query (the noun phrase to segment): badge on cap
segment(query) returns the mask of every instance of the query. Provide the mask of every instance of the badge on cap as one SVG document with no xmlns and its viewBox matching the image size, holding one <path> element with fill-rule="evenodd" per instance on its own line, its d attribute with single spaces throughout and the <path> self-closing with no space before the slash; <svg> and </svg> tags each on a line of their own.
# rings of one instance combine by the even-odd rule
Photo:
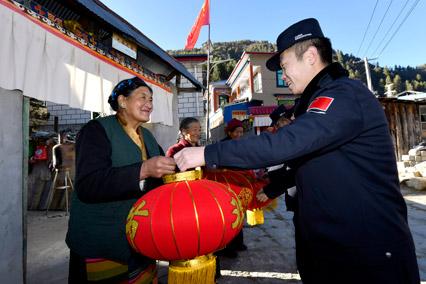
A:
<svg viewBox="0 0 426 284">
<path fill-rule="evenodd" d="M 311 111 L 312 110 L 316 112 L 318 112 L 325 113 L 333 102 L 334 98 L 323 96 L 321 96 L 314 99 L 314 100 L 309 106 L 307 110 L 307 111 Z"/>
</svg>

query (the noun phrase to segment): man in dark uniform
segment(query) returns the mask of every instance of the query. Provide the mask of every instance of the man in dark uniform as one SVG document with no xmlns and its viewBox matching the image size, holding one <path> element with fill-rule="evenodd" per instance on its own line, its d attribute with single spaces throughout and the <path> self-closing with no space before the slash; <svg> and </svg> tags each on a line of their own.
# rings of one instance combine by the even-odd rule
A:
<svg viewBox="0 0 426 284">
<path fill-rule="evenodd" d="M 301 237 L 306 248 L 304 259 L 308 260 L 303 278 L 304 283 L 419 283 L 419 274 L 413 241 L 407 222 L 407 208 L 400 191 L 393 146 L 385 116 L 381 106 L 372 93 L 359 81 L 348 79 L 346 70 L 337 63 L 332 63 L 332 50 L 330 40 L 324 36 L 316 19 L 306 19 L 291 26 L 280 34 L 277 39 L 278 52 L 268 60 L 267 66 L 271 71 L 283 69 L 283 77 L 292 92 L 300 96 L 300 101 L 295 111 L 296 121 L 273 134 L 267 133 L 249 139 L 223 142 L 203 147 L 186 149 L 174 157 L 181 170 L 198 166 L 221 167 L 260 168 L 287 162 L 295 169 L 295 176 L 298 193 L 298 222 Z"/>
</svg>

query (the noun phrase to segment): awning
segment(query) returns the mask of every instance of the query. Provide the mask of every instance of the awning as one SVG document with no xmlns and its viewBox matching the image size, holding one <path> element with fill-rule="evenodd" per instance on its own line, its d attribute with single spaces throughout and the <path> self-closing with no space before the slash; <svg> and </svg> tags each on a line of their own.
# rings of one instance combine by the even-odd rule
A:
<svg viewBox="0 0 426 284">
<path fill-rule="evenodd" d="M 252 115 L 268 115 L 272 113 L 278 106 L 277 105 L 273 105 L 271 106 L 257 106 L 249 107 L 249 114 Z"/>
<path fill-rule="evenodd" d="M 9 90 L 17 89 L 22 90 L 24 95 L 45 101 L 68 105 L 72 107 L 92 111 L 107 113 L 111 112 L 107 99 L 114 85 L 121 80 L 138 75 L 113 62 L 106 60 L 88 48 L 69 38 L 54 28 L 31 16 L 21 9 L 7 1 L 0 0 L 0 33 L 2 37 L 0 44 L 0 87 Z M 170 89 L 153 81 L 146 81 L 154 90 L 154 110 L 151 116 L 151 122 L 167 125 L 173 125 L 172 106 L 173 95 Z"/>
<path fill-rule="evenodd" d="M 266 116 L 254 116 L 253 123 L 253 127 L 269 127 L 271 125 L 272 121 L 269 116 L 265 115 Z"/>
<path fill-rule="evenodd" d="M 176 70 L 191 82 L 196 88 L 200 90 L 204 87 L 195 78 L 185 67 L 138 30 L 119 16 L 98 0 L 77 0 L 77 2 L 84 6 L 99 17 L 109 24 L 113 26 L 120 31 L 134 39 L 136 42 L 145 47 L 170 65 L 172 71 Z"/>
</svg>

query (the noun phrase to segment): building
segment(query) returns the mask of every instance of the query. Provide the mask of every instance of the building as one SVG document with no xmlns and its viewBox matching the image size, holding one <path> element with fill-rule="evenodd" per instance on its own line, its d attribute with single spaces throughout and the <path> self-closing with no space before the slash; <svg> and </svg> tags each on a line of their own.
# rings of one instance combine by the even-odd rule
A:
<svg viewBox="0 0 426 284">
<path fill-rule="evenodd" d="M 282 71 L 273 72 L 266 68 L 266 61 L 275 53 L 269 52 L 244 52 L 231 74 L 226 83 L 232 88 L 230 102 L 236 101 L 240 102 L 245 101 L 249 102 L 254 100 L 259 101 L 264 105 L 278 105 L 284 103 L 291 103 L 295 100 L 293 96 L 282 79 Z"/>
<path fill-rule="evenodd" d="M 269 115 L 278 105 L 283 104 L 290 107 L 294 104 L 295 96 L 290 91 L 282 79 L 282 71 L 273 72 L 267 69 L 266 62 L 274 53 L 270 52 L 244 52 L 226 82 L 212 83 L 210 88 L 213 95 L 211 99 L 210 124 L 210 128 L 212 132 L 212 139 L 216 140 L 221 137 L 213 134 L 222 133 L 213 129 L 220 127 L 223 128 L 222 124 L 226 124 L 230 119 L 235 118 L 242 120 L 249 120 L 249 124 L 248 131 L 254 130 L 257 134 L 271 124 Z M 219 88 L 218 92 L 214 94 L 214 88 Z M 220 88 L 227 88 L 227 91 L 220 90 Z"/>
<path fill-rule="evenodd" d="M 405 91 L 393 97 L 380 97 L 378 98 L 383 107 L 385 114 L 387 118 L 391 135 L 395 148 L 395 153 L 397 160 L 401 161 L 402 155 L 406 155 L 410 149 L 417 145 L 421 142 L 426 140 L 426 93 L 411 91 Z"/>
<path fill-rule="evenodd" d="M 178 97 L 178 113 L 177 111 L 179 121 L 186 117 L 195 117 L 201 122 L 202 131 L 200 143 L 204 145 L 205 141 L 206 121 L 205 116 L 206 110 L 202 91 L 196 92 L 192 91 L 192 84 L 187 78 L 182 78 L 179 83 L 176 79 L 175 85 L 181 89 L 181 93 Z M 178 61 L 200 82 L 206 82 L 206 72 L 207 54 L 195 54 L 187 53 L 185 54 L 175 54 L 174 58 Z M 185 90 L 189 90 L 191 92 L 185 92 Z"/>
<path fill-rule="evenodd" d="M 129 23 L 97 0 L 56 1 L 44 0 L 1 0 L 0 5 L 0 33 L 2 37 L 0 44 L 0 137 L 0 171 L 3 177 L 0 191 L 3 197 L 0 203 L 4 213 L 0 219 L 0 226 L 8 230 L 0 230 L 0 237 L 6 245 L 1 248 L 0 275 L 3 283 L 25 283 L 26 243 L 26 223 L 29 133 L 30 98 L 43 102 L 48 102 L 52 112 L 60 104 L 59 112 L 63 111 L 78 123 L 88 118 L 85 113 L 68 113 L 67 109 L 62 109 L 63 105 L 88 112 L 111 113 L 107 99 L 114 85 L 121 80 L 136 76 L 145 80 L 154 90 L 154 110 L 147 128 L 151 129 L 161 145 L 165 148 L 175 142 L 179 122 L 177 116 L 177 98 L 183 90 L 173 84 L 174 77 L 185 78 L 192 84 L 192 91 L 201 91 L 203 86 L 185 67 Z"/>
</svg>

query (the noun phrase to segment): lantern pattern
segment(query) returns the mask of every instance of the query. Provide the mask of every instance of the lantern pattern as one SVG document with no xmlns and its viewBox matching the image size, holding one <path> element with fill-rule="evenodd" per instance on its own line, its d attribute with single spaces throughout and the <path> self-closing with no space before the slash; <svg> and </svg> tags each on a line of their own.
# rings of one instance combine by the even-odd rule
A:
<svg viewBox="0 0 426 284">
<path fill-rule="evenodd" d="M 268 206 L 273 200 L 268 200 L 265 202 L 261 202 L 257 200 L 256 196 L 257 192 L 267 185 L 267 182 L 264 180 L 257 179 L 253 172 L 249 170 L 240 170 L 219 169 L 204 171 L 204 178 L 225 184 L 227 186 L 237 194 L 245 210 L 252 210 L 262 208 Z"/>
<path fill-rule="evenodd" d="M 184 178 L 171 183 L 163 185 L 147 193 L 134 204 L 127 218 L 126 233 L 130 245 L 138 252 L 154 259 L 165 260 L 176 260 L 191 259 L 197 256 L 208 254 L 220 249 L 230 242 L 241 229 L 243 224 L 244 212 L 241 203 L 235 193 L 223 184 L 208 180 L 190 180 Z"/>
</svg>

